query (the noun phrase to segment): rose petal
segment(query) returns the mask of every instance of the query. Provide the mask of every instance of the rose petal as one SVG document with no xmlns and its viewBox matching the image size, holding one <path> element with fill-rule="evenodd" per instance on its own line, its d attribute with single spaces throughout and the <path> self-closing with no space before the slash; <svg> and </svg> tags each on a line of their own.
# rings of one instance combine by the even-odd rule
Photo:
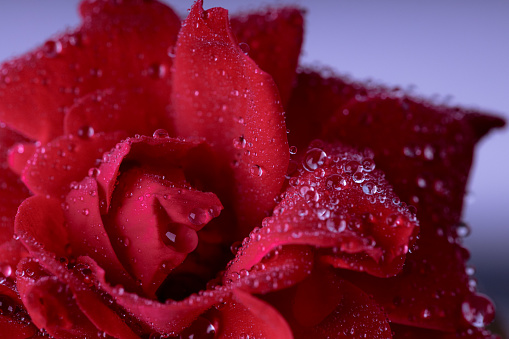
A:
<svg viewBox="0 0 509 339">
<path fill-rule="evenodd" d="M 87 266 L 83 267 L 76 265 L 75 269 L 71 270 L 61 263 L 56 261 L 54 257 L 43 249 L 39 248 L 39 264 L 27 261 L 18 268 L 18 284 L 21 294 L 28 302 L 33 301 L 33 287 L 50 280 L 55 287 L 54 291 L 50 285 L 50 290 L 41 289 L 40 294 L 44 296 L 45 300 L 35 300 L 31 314 L 36 313 L 38 326 L 46 328 L 50 333 L 63 330 L 65 335 L 66 331 L 72 330 L 72 332 L 83 331 L 96 335 L 101 334 L 122 338 L 139 338 L 126 324 L 130 317 L 119 310 L 110 309 L 115 306 L 103 299 L 98 291 L 92 290 L 93 284 L 89 276 L 92 272 Z M 51 307 L 50 314 L 46 309 L 48 304 L 47 299 L 52 303 L 57 303 L 56 307 Z M 77 337 L 81 337 L 85 334 L 78 334 Z M 78 278 L 78 270 L 82 279 Z M 51 330 L 46 326 L 52 326 Z M 43 311 L 41 315 L 39 308 Z M 57 309 L 55 313 L 53 308 Z M 59 333 L 59 337 L 63 335 Z"/>
<path fill-rule="evenodd" d="M 92 92 L 76 101 L 69 109 L 65 117 L 64 126 L 64 130 L 65 134 L 72 134 L 76 135 L 86 130 L 92 129 L 96 132 L 105 132 L 124 131 L 129 135 L 141 134 L 144 135 L 151 135 L 157 129 L 166 129 L 172 134 L 173 124 L 170 120 L 170 116 L 167 112 L 168 100 L 154 100 L 154 94 L 151 88 L 122 89 L 118 88 L 111 89 L 102 89 Z M 169 72 L 169 70 L 159 70 L 159 72 Z"/>
<path fill-rule="evenodd" d="M 264 299 L 268 301 L 280 311 L 291 325 L 295 338 L 391 338 L 391 330 L 385 314 L 371 297 L 357 287 L 341 278 L 333 268 L 319 264 L 314 267 L 312 274 L 306 279 L 291 288 L 266 295 Z"/>
<path fill-rule="evenodd" d="M 55 337 L 67 339 L 96 335 L 97 329 L 79 309 L 68 286 L 58 280 L 56 277 L 48 275 L 38 264 L 32 261 L 24 261 L 19 265 L 17 282 L 23 304 L 25 305 L 32 320 L 37 327 L 45 329 L 49 334 Z"/>
<path fill-rule="evenodd" d="M 173 102 L 175 106 L 175 127 L 178 135 L 205 137 L 217 154 L 217 162 L 221 168 L 221 175 L 215 182 L 221 202 L 229 206 L 234 206 L 239 226 L 238 237 L 246 235 L 266 214 L 274 205 L 273 199 L 281 188 L 289 157 L 283 111 L 276 87 L 269 75 L 260 70 L 253 61 L 246 56 L 235 41 L 229 28 L 227 11 L 218 7 L 203 12 L 202 1 L 196 1 L 179 35 L 175 60 Z"/>
<path fill-rule="evenodd" d="M 409 97 L 397 97 L 388 93 L 378 94 L 374 93 L 362 98 L 355 98 L 336 112 L 325 127 L 325 134 L 329 139 L 341 141 L 357 147 L 368 147 L 373 150 L 377 164 L 387 175 L 388 180 L 402 200 L 417 207 L 418 216 L 424 226 L 425 221 L 431 221 L 430 226 L 438 221 L 452 226 L 459 222 L 467 178 L 472 161 L 473 147 L 480 137 L 474 120 L 478 121 L 482 131 L 488 132 L 487 124 L 492 128 L 503 125 L 502 119 L 478 115 L 468 118 L 468 111 L 432 105 Z M 423 227 L 422 232 L 435 232 L 434 228 Z M 398 133 L 394 133 L 394 127 L 398 125 Z"/>
<path fill-rule="evenodd" d="M 191 324 L 191 322 L 215 304 L 218 304 L 228 296 L 230 292 L 225 289 L 218 289 L 203 291 L 200 294 L 191 296 L 182 301 L 161 303 L 157 301 L 146 299 L 135 294 L 127 292 L 121 287 L 112 287 L 104 278 L 105 273 L 92 259 L 83 258 L 83 262 L 89 265 L 95 277 L 101 283 L 101 288 L 111 295 L 116 302 L 137 319 L 156 332 L 171 335 L 176 335 Z"/>
<path fill-rule="evenodd" d="M 314 252 L 309 246 L 295 246 L 289 245 L 275 250 L 263 258 L 261 262 L 249 269 L 245 269 L 235 272 L 229 267 L 225 276 L 225 284 L 231 284 L 252 294 L 264 294 L 273 291 L 287 288 L 296 284 L 306 278 L 311 272 L 314 262 Z M 241 254 L 236 258 L 241 262 L 244 257 Z M 233 267 L 240 267 L 238 264 Z"/>
<path fill-rule="evenodd" d="M 215 316 L 219 318 L 218 331 L 220 338 L 265 338 L 270 339 L 274 338 L 289 339 L 293 338 L 292 332 L 286 321 L 277 310 L 267 303 L 247 293 L 240 290 L 234 290 L 232 300 L 219 309 L 219 315 Z"/>
<path fill-rule="evenodd" d="M 295 78 L 303 37 L 303 11 L 296 8 L 287 7 L 274 9 L 270 8 L 263 12 L 259 13 L 237 14 L 231 18 L 230 22 L 232 30 L 242 48 L 256 63 L 261 69 L 271 75 L 278 87 L 283 107 L 288 102 Z"/>
<path fill-rule="evenodd" d="M 8 128 L 2 123 L 0 123 L 0 198 L 0 244 L 12 240 L 14 228 L 14 218 L 20 203 L 29 196 L 29 192 L 19 178 L 8 166 L 7 160 L 8 156 L 8 150 L 17 143 L 26 141 L 27 140 Z"/>
<path fill-rule="evenodd" d="M 473 325 L 463 319 L 462 312 L 462 304 L 466 302 L 476 304 L 477 296 L 475 292 L 475 285 L 471 287 L 464 263 L 468 258 L 468 251 L 444 237 L 437 237 L 431 238 L 422 238 L 418 240 L 416 250 L 409 254 L 403 270 L 398 276 L 386 279 L 380 279 L 363 274 L 345 271 L 340 274 L 373 296 L 378 303 L 385 309 L 391 321 L 400 324 L 447 331 L 454 331 Z M 481 303 L 475 312 L 487 325 L 493 318 L 493 306 L 488 303 Z"/>
<path fill-rule="evenodd" d="M 9 149 L 8 158 L 9 168 L 19 176 L 21 176 L 24 169 L 28 162 L 35 152 L 37 148 L 35 143 L 25 142 L 18 143 Z"/>
<path fill-rule="evenodd" d="M 286 124 L 290 132 L 288 135 L 289 144 L 295 146 L 299 149 L 307 147 L 310 141 L 319 137 L 325 124 L 333 114 L 349 101 L 354 96 L 359 93 L 365 93 L 366 89 L 363 85 L 356 83 L 345 77 L 330 76 L 324 71 L 324 75 L 316 71 L 306 69 L 297 73 L 296 79 L 287 110 Z"/>
<path fill-rule="evenodd" d="M 462 338 L 471 339 L 500 339 L 500 337 L 496 335 L 492 334 L 487 330 L 481 329 L 470 329 L 466 331 L 454 333 L 450 333 L 408 326 L 400 325 L 392 323 L 391 328 L 394 334 L 393 337 L 395 339 L 429 339 L 427 338 L 446 339 Z"/>
<path fill-rule="evenodd" d="M 79 137 L 72 135 L 60 137 L 43 146 L 39 146 L 29 161 L 23 172 L 22 180 L 32 192 L 43 195 L 47 195 L 61 200 L 70 189 L 69 186 L 73 181 L 79 181 L 88 174 L 90 168 L 96 166 L 103 153 L 110 150 L 125 135 L 121 132 L 106 134 L 93 134 L 92 130 L 92 135 Z"/>
<path fill-rule="evenodd" d="M 106 218 L 106 222 L 112 243 L 123 264 L 133 276 L 140 280 L 146 295 L 154 297 L 156 291 L 169 273 L 183 262 L 188 254 L 195 250 L 198 244 L 198 237 L 197 232 L 202 228 L 213 218 L 219 215 L 222 206 L 217 197 L 212 193 L 206 193 L 193 190 L 181 185 L 180 180 L 181 175 L 176 178 L 168 176 L 164 179 L 150 172 L 150 168 L 132 169 L 123 172 L 118 178 L 119 183 L 115 189 L 110 210 Z"/>
<path fill-rule="evenodd" d="M 265 219 L 263 227 L 252 232 L 248 241 L 244 244 L 240 255 L 231 263 L 230 270 L 234 272 L 249 268 L 275 247 L 288 244 L 306 244 L 329 250 L 342 260 L 336 262 L 338 266 L 360 271 L 364 270 L 373 275 L 385 277 L 395 275 L 401 269 L 406 253 L 413 242 L 418 228 L 414 217 L 405 206 L 401 205 L 380 171 L 373 171 L 374 164 L 372 156 L 368 153 L 363 155 L 343 146 L 335 145 L 325 145 L 320 142 L 315 144 L 304 154 L 295 176 L 289 179 L 290 185 L 285 192 L 282 202 L 277 206 L 272 217 Z"/>
<path fill-rule="evenodd" d="M 131 0 L 120 3 L 111 0 L 87 1 L 82 2 L 80 10 L 83 21 L 81 27 L 47 41 L 44 45 L 19 58 L 3 64 L 0 80 L 0 119 L 16 130 L 29 137 L 45 143 L 63 133 L 63 121 L 66 110 L 80 97 L 99 89 L 105 89 L 118 87 L 135 91 L 140 87 L 149 94 L 154 107 L 163 107 L 168 104 L 171 85 L 169 71 L 172 66 L 172 59 L 167 53 L 174 46 L 181 21 L 170 8 L 156 1 Z M 93 121 L 87 121 L 85 126 L 91 126 Z M 153 114 L 167 114 L 164 110 Z M 101 116 L 91 117 L 100 120 Z"/>
</svg>

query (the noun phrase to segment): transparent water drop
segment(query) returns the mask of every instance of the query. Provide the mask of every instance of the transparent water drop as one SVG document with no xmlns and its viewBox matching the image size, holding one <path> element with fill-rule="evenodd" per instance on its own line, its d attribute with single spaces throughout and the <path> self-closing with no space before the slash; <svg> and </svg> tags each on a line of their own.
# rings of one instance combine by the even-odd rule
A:
<svg viewBox="0 0 509 339">
<path fill-rule="evenodd" d="M 263 169 L 258 165 L 252 165 L 250 169 L 250 174 L 253 176 L 258 176 L 258 177 L 262 176 L 263 172 Z"/>
<path fill-rule="evenodd" d="M 90 168 L 88 172 L 88 176 L 92 178 L 97 178 L 100 174 L 101 172 L 99 168 L 98 168 L 92 167 L 94 168 Z"/>
<path fill-rule="evenodd" d="M 45 56 L 50 58 L 54 58 L 62 52 L 62 45 L 60 41 L 49 40 L 48 39 L 43 46 L 43 51 Z"/>
<path fill-rule="evenodd" d="M 168 138 L 169 136 L 168 132 L 164 129 L 158 129 L 153 132 L 153 138 L 155 139 L 159 139 Z"/>
<path fill-rule="evenodd" d="M 297 153 L 297 147 L 295 146 L 290 146 L 289 149 L 290 154 L 294 155 L 295 154 Z"/>
<path fill-rule="evenodd" d="M 194 225 L 199 226 L 206 224 L 210 219 L 208 212 L 201 208 L 195 208 L 193 209 L 192 209 L 188 216 L 189 221 Z"/>
<path fill-rule="evenodd" d="M 481 328 L 485 326 L 493 321 L 495 314 L 495 308 L 493 303 L 487 296 L 478 293 L 474 293 L 467 296 L 461 305 L 461 310 L 463 318 L 467 323 L 475 327 Z"/>
<path fill-rule="evenodd" d="M 77 134 L 79 138 L 86 139 L 91 138 L 95 133 L 94 129 L 92 126 L 86 125 L 84 126 L 82 126 L 77 130 Z"/>
<path fill-rule="evenodd" d="M 217 330 L 215 325 L 209 320 L 204 317 L 200 316 L 186 329 L 180 334 L 180 339 L 214 339 L 216 336 L 216 332 Z"/>
<path fill-rule="evenodd" d="M 324 164 L 326 159 L 327 159 L 327 154 L 321 149 L 317 148 L 313 148 L 307 151 L 304 159 L 303 164 L 304 169 L 310 172 L 312 172 Z"/>
<path fill-rule="evenodd" d="M 241 136 L 237 138 L 236 137 L 233 141 L 233 144 L 235 148 L 241 149 L 245 148 L 247 143 L 245 138 L 243 137 L 245 136 Z"/>
</svg>

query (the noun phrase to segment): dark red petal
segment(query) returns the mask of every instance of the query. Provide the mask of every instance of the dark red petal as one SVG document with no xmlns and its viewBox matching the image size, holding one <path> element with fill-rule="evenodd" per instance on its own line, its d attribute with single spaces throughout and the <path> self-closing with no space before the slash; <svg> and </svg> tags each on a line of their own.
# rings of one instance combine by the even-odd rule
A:
<svg viewBox="0 0 509 339">
<path fill-rule="evenodd" d="M 14 218 L 20 203 L 29 196 L 29 192 L 16 174 L 8 167 L 8 150 L 17 143 L 26 142 L 25 138 L 7 128 L 4 123 L 0 123 L 0 244 L 12 240 L 14 228 Z"/>
<path fill-rule="evenodd" d="M 40 47 L 19 58 L 2 65 L 2 75 L 0 79 L 0 119 L 16 130 L 32 139 L 41 140 L 44 144 L 63 133 L 63 121 L 66 110 L 80 97 L 99 89 L 120 88 L 136 91 L 139 87 L 150 94 L 151 107 L 165 107 L 169 102 L 169 95 L 171 88 L 170 69 L 172 65 L 172 59 L 169 54 L 174 46 L 180 25 L 180 20 L 171 9 L 157 1 L 134 0 L 119 2 L 108 0 L 93 1 L 89 0 L 83 2 L 81 6 L 82 26 L 78 29 L 53 38 Z M 91 116 L 92 121 L 86 121 L 84 126 L 90 126 L 95 119 L 101 120 L 103 116 Z M 166 115 L 165 111 L 155 111 L 156 116 Z"/>
<path fill-rule="evenodd" d="M 289 144 L 298 148 L 303 148 L 307 147 L 310 141 L 319 137 L 325 122 L 327 122 L 332 115 L 358 93 L 365 93 L 366 88 L 360 84 L 352 82 L 346 78 L 323 75 L 318 72 L 309 70 L 305 70 L 298 73 L 287 109 L 286 123 L 290 132 L 288 135 Z"/>
<path fill-rule="evenodd" d="M 179 333 L 191 324 L 193 320 L 203 313 L 215 304 L 222 302 L 230 293 L 227 289 L 219 289 L 203 291 L 199 294 L 190 296 L 182 301 L 176 302 L 169 301 L 164 303 L 144 298 L 126 291 L 120 287 L 112 287 L 104 278 L 105 273 L 92 259 L 83 258 L 83 262 L 89 265 L 95 277 L 101 283 L 101 288 L 111 295 L 115 302 L 136 318 L 154 330 L 154 332 L 175 335 Z"/>
<path fill-rule="evenodd" d="M 453 331 L 473 325 L 476 318 L 481 322 L 480 326 L 487 324 L 493 319 L 494 312 L 493 305 L 483 299 L 478 299 L 474 286 L 469 284 L 470 278 L 467 274 L 464 263 L 468 258 L 468 252 L 460 246 L 454 243 L 450 243 L 446 237 L 437 237 L 431 238 L 421 238 L 417 243 L 416 250 L 409 254 L 402 273 L 395 277 L 386 279 L 380 279 L 362 274 L 350 272 L 341 272 L 343 276 L 373 296 L 378 303 L 387 311 L 390 320 L 395 323 L 447 331 Z M 473 306 L 462 312 L 462 305 L 466 302 L 465 306 Z M 470 323 L 464 318 L 466 315 Z"/>
<path fill-rule="evenodd" d="M 214 8 L 203 12 L 202 1 L 197 1 L 185 22 L 179 35 L 175 60 L 173 102 L 175 106 L 175 125 L 177 135 L 205 137 L 217 154 L 217 162 L 221 168 L 221 175 L 215 182 L 221 201 L 228 206 L 233 205 L 240 227 L 237 236 L 245 236 L 274 206 L 274 198 L 281 188 L 288 163 L 289 157 L 283 111 L 276 86 L 269 75 L 260 70 L 252 60 L 247 57 L 237 44 L 229 27 L 227 11 L 220 8 Z"/>
<path fill-rule="evenodd" d="M 233 16 L 230 21 L 232 30 L 242 48 L 256 63 L 261 69 L 271 75 L 278 87 L 283 106 L 288 102 L 295 78 L 295 73 L 298 63 L 303 37 L 303 11 L 295 8 L 287 7 L 289 8 L 270 8 L 261 13 L 251 13 Z"/>
<path fill-rule="evenodd" d="M 219 215 L 222 206 L 217 197 L 212 193 L 205 193 L 184 187 L 180 184 L 182 173 L 176 177 L 167 176 L 163 178 L 151 172 L 149 167 L 140 169 L 134 168 L 123 172 L 117 179 L 119 183 L 115 189 L 110 209 L 106 218 L 107 229 L 116 252 L 123 264 L 131 274 L 140 281 L 146 295 L 154 297 L 156 291 L 169 273 L 182 263 L 188 254 L 195 250 L 198 244 L 198 237 L 197 232 L 202 228 L 213 218 Z"/>
<path fill-rule="evenodd" d="M 38 147 L 36 151 L 23 171 L 23 180 L 30 190 L 34 193 L 61 199 L 69 192 L 71 182 L 80 180 L 88 174 L 90 169 L 98 165 L 99 160 L 105 152 L 109 151 L 121 138 L 126 136 L 123 132 L 119 132 L 106 134 L 102 133 L 94 134 L 92 129 L 92 135 L 84 135 L 80 137 L 73 135 L 64 136 L 56 139 L 45 145 Z"/>
<path fill-rule="evenodd" d="M 45 314 L 36 314 L 43 317 L 41 321 L 66 320 L 66 316 L 73 317 L 64 323 L 64 330 L 68 329 L 73 326 L 82 326 L 87 328 L 86 330 L 96 335 L 103 332 L 105 336 L 110 335 L 114 337 L 134 339 L 138 337 L 125 323 L 129 318 L 119 310 L 115 313 L 114 306 L 109 301 L 104 299 L 100 292 L 93 288 L 94 282 L 90 276 L 92 273 L 88 266 L 78 263 L 72 271 L 66 265 L 59 262 L 49 253 L 39 247 L 38 264 L 27 261 L 18 268 L 18 285 L 21 295 L 27 299 L 32 298 L 32 287 L 44 280 L 50 280 L 59 285 L 56 293 L 52 291 L 41 291 L 42 294 L 53 302 L 57 299 L 61 299 L 67 294 L 63 301 L 67 301 L 67 305 L 59 305 L 56 310 L 51 310 L 56 313 L 53 317 L 58 317 L 61 312 L 62 317 L 58 319 L 52 319 Z M 38 305 L 36 300 L 35 308 L 42 306 L 44 312 L 47 302 Z M 57 324 L 57 331 L 62 326 Z"/>
<path fill-rule="evenodd" d="M 386 93 L 381 94 L 373 93 L 361 98 L 352 99 L 349 103 L 338 110 L 324 127 L 326 136 L 331 139 L 341 141 L 357 147 L 368 147 L 374 151 L 376 164 L 385 172 L 395 191 L 402 200 L 417 207 L 418 217 L 422 224 L 422 233 L 430 232 L 435 233 L 437 228 L 432 225 L 453 226 L 459 222 L 467 178 L 472 161 L 473 149 L 479 138 L 478 126 L 487 133 L 487 123 L 491 128 L 504 125 L 501 119 L 486 116 L 476 115 L 476 119 L 468 118 L 469 111 L 460 109 L 437 106 L 408 97 L 399 97 L 394 94 Z"/>
<path fill-rule="evenodd" d="M 219 319 L 218 329 L 219 337 L 224 338 L 248 338 L 289 339 L 293 338 L 292 332 L 288 324 L 282 315 L 269 304 L 247 293 L 240 290 L 234 290 L 232 299 L 219 309 L 219 315 L 216 315 Z"/>
<path fill-rule="evenodd" d="M 25 261 L 20 264 L 18 271 L 17 283 L 21 298 L 32 320 L 37 327 L 45 329 L 49 334 L 55 337 L 67 339 L 90 336 L 98 334 L 96 328 L 79 309 L 68 286 L 58 280 L 56 277 L 48 275 L 38 264 L 32 261 Z"/>
<path fill-rule="evenodd" d="M 28 255 L 28 252 L 25 248 L 20 241 L 13 239 L 0 244 L 0 280 L 4 278 L 13 278 L 15 271 L 17 265 L 19 261 Z"/>
<path fill-rule="evenodd" d="M 400 271 L 406 254 L 415 239 L 418 228 L 414 217 L 405 206 L 401 204 L 379 170 L 375 170 L 372 155 L 358 153 L 347 147 L 336 145 L 326 145 L 316 142 L 303 156 L 297 172 L 289 181 L 290 185 L 284 193 L 283 201 L 276 207 L 273 216 L 264 220 L 263 227 L 252 232 L 236 259 L 229 267 L 233 272 L 249 268 L 260 261 L 262 257 L 275 247 L 288 244 L 304 244 L 326 249 L 328 253 L 338 258 L 337 266 L 367 272 L 374 275 L 384 277 L 394 275 Z"/>
<path fill-rule="evenodd" d="M 501 339 L 499 336 L 492 334 L 487 330 L 479 329 L 470 329 L 456 333 L 444 332 L 416 327 L 400 325 L 392 323 L 391 328 L 394 334 L 393 337 L 395 339 L 426 339 L 430 338 L 439 339 L 453 339 L 457 338 L 474 339 Z"/>
<path fill-rule="evenodd" d="M 333 268 L 324 266 L 318 263 L 309 277 L 291 288 L 266 295 L 264 299 L 275 305 L 291 325 L 295 338 L 391 338 L 391 330 L 385 314 L 370 296 L 357 287 L 341 278 Z"/>
<path fill-rule="evenodd" d="M 240 252 L 237 258 L 238 264 L 231 266 L 241 270 L 234 272 L 230 266 L 225 275 L 225 284 L 231 284 L 250 293 L 263 294 L 273 291 L 283 289 L 296 284 L 306 278 L 311 272 L 314 262 L 314 252 L 309 246 L 295 246 L 289 245 L 281 248 L 277 248 L 264 257 L 261 262 L 250 268 L 241 268 L 244 267 L 249 267 L 249 265 L 242 265 L 243 256 Z"/>
<path fill-rule="evenodd" d="M 127 89 L 114 88 L 112 89 L 102 89 L 92 92 L 76 101 L 69 109 L 65 117 L 64 124 L 64 133 L 77 135 L 85 130 L 93 129 L 96 132 L 105 132 L 124 131 L 129 135 L 141 134 L 144 135 L 151 135 L 156 130 L 162 128 L 167 130 L 172 134 L 173 124 L 170 120 L 170 116 L 168 112 L 168 100 L 153 100 L 154 92 L 149 92 L 151 88 Z"/>
</svg>

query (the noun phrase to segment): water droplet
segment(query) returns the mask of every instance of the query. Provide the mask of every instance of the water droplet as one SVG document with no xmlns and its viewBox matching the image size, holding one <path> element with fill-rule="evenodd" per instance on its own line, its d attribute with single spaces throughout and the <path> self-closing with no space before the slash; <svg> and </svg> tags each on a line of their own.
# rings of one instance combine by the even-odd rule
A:
<svg viewBox="0 0 509 339">
<path fill-rule="evenodd" d="M 164 77 L 167 73 L 167 69 L 165 65 L 163 64 L 155 63 L 150 65 L 147 71 L 147 75 L 154 79 L 160 79 Z"/>
<path fill-rule="evenodd" d="M 91 138 L 94 134 L 95 132 L 93 127 L 91 126 L 85 125 L 87 126 L 82 126 L 77 130 L 77 134 L 80 138 L 85 139 Z"/>
<path fill-rule="evenodd" d="M 346 187 L 347 183 L 346 179 L 344 179 L 341 175 L 337 174 L 332 174 L 326 178 L 326 187 L 330 190 L 341 190 L 341 189 Z"/>
<path fill-rule="evenodd" d="M 471 232 L 471 229 L 469 225 L 464 222 L 460 222 L 456 227 L 455 229 L 457 236 L 463 238 L 469 236 Z"/>
<path fill-rule="evenodd" d="M 363 170 L 366 172 L 370 172 L 374 170 L 375 168 L 375 164 L 372 158 L 367 158 L 363 160 L 362 163 Z"/>
<path fill-rule="evenodd" d="M 492 301 L 486 296 L 482 294 L 473 293 L 467 296 L 461 305 L 461 308 L 463 319 L 469 324 L 476 327 L 483 327 L 493 321 L 495 314 L 495 308 Z"/>
<path fill-rule="evenodd" d="M 164 129 L 158 129 L 153 132 L 153 138 L 156 139 L 168 138 L 169 136 L 168 132 Z"/>
<path fill-rule="evenodd" d="M 196 338 L 205 339 L 211 339 L 215 338 L 216 334 L 216 328 L 213 323 L 204 317 L 200 316 L 186 329 L 180 334 L 180 339 L 198 339 Z"/>
<path fill-rule="evenodd" d="M 294 155 L 295 154 L 297 153 L 297 147 L 295 146 L 290 146 L 289 149 L 290 154 Z"/>
<path fill-rule="evenodd" d="M 86 216 L 88 216 L 90 212 L 88 208 L 84 208 L 82 211 L 82 214 Z"/>
<path fill-rule="evenodd" d="M 239 137 L 234 139 L 233 142 L 235 148 L 242 149 L 246 147 L 246 139 L 242 136 Z"/>
<path fill-rule="evenodd" d="M 263 172 L 263 169 L 258 165 L 252 165 L 250 169 L 250 174 L 254 176 L 262 176 Z"/>
<path fill-rule="evenodd" d="M 313 148 L 309 150 L 308 150 L 304 159 L 303 165 L 304 169 L 310 172 L 312 172 L 318 168 L 320 166 L 322 166 L 327 158 L 327 154 L 322 150 L 318 148 Z"/>
<path fill-rule="evenodd" d="M 198 226 L 202 226 L 210 221 L 210 217 L 206 211 L 204 209 L 200 208 L 195 208 L 189 213 L 188 217 L 189 221 L 194 225 Z"/>
<path fill-rule="evenodd" d="M 9 265 L 4 265 L 0 266 L 0 272 L 3 276 L 4 277 L 8 278 L 9 277 L 12 275 L 12 267 Z"/>
<path fill-rule="evenodd" d="M 100 175 L 100 171 L 101 172 L 99 168 L 92 167 L 94 168 L 90 168 L 88 172 L 88 176 L 92 178 L 96 178 Z"/>
<path fill-rule="evenodd" d="M 43 47 L 43 51 L 46 56 L 50 58 L 54 58 L 62 52 L 62 45 L 60 41 L 47 40 Z"/>
<path fill-rule="evenodd" d="M 360 163 L 354 160 L 350 161 L 344 165 L 344 171 L 347 173 L 353 173 L 357 172 L 360 166 Z"/>
<path fill-rule="evenodd" d="M 368 195 L 372 195 L 372 194 L 376 193 L 377 187 L 374 183 L 370 182 L 367 182 L 362 185 L 363 192 Z"/>
<path fill-rule="evenodd" d="M 243 42 L 239 43 L 240 50 L 241 49 L 244 53 L 246 55 L 248 55 L 250 50 L 250 46 L 246 43 L 244 42 Z"/>
<path fill-rule="evenodd" d="M 199 91 L 197 90 L 194 91 L 194 96 L 197 96 L 195 97 L 199 96 Z"/>
<path fill-rule="evenodd" d="M 6 316 L 11 315 L 16 312 L 17 308 L 17 304 L 9 297 L 4 295 L 0 295 L 0 315 L 4 315 Z"/>
</svg>

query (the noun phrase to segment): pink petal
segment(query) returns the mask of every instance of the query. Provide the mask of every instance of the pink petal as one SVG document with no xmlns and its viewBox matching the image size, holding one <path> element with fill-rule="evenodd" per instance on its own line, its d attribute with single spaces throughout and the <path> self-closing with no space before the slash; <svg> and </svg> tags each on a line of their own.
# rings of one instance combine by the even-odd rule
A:
<svg viewBox="0 0 509 339">
<path fill-rule="evenodd" d="M 175 125 L 177 135 L 205 137 L 217 154 L 217 162 L 221 169 L 221 175 L 215 182 L 221 201 L 228 207 L 233 205 L 240 228 L 237 232 L 237 239 L 245 235 L 274 207 L 274 198 L 281 188 L 289 157 L 283 111 L 276 87 L 269 75 L 260 70 L 252 60 L 247 57 L 234 40 L 233 35 L 229 28 L 227 11 L 218 7 L 203 12 L 202 1 L 198 1 L 193 7 L 179 35 L 175 60 L 173 102 L 175 106 Z"/>
<path fill-rule="evenodd" d="M 154 107 L 164 107 L 165 103 L 169 105 L 169 93 L 171 89 L 171 80 L 168 72 L 172 66 L 172 58 L 167 54 L 174 46 L 181 21 L 170 8 L 156 1 L 131 0 L 120 3 L 111 0 L 87 1 L 82 2 L 80 10 L 83 21 L 81 27 L 51 39 L 41 46 L 23 56 L 3 64 L 0 80 L 0 119 L 16 130 L 30 138 L 46 143 L 63 133 L 63 123 L 66 110 L 79 98 L 99 89 L 120 88 L 136 91 L 140 87 L 149 94 Z M 95 119 L 101 120 L 102 116 L 94 116 L 91 121 L 86 121 L 84 126 L 91 126 Z M 164 110 L 153 114 L 167 114 Z"/>
<path fill-rule="evenodd" d="M 35 152 L 37 148 L 36 143 L 25 142 L 19 142 L 9 149 L 8 158 L 9 168 L 19 176 L 21 176 L 24 169 L 28 162 Z"/>
<path fill-rule="evenodd" d="M 236 15 L 231 18 L 231 28 L 242 48 L 256 63 L 262 70 L 271 75 L 278 87 L 282 102 L 284 106 L 288 102 L 295 78 L 303 37 L 303 26 L 304 22 L 303 11 L 295 8 L 287 7 L 286 8 L 268 9 L 265 12 Z"/>
</svg>

